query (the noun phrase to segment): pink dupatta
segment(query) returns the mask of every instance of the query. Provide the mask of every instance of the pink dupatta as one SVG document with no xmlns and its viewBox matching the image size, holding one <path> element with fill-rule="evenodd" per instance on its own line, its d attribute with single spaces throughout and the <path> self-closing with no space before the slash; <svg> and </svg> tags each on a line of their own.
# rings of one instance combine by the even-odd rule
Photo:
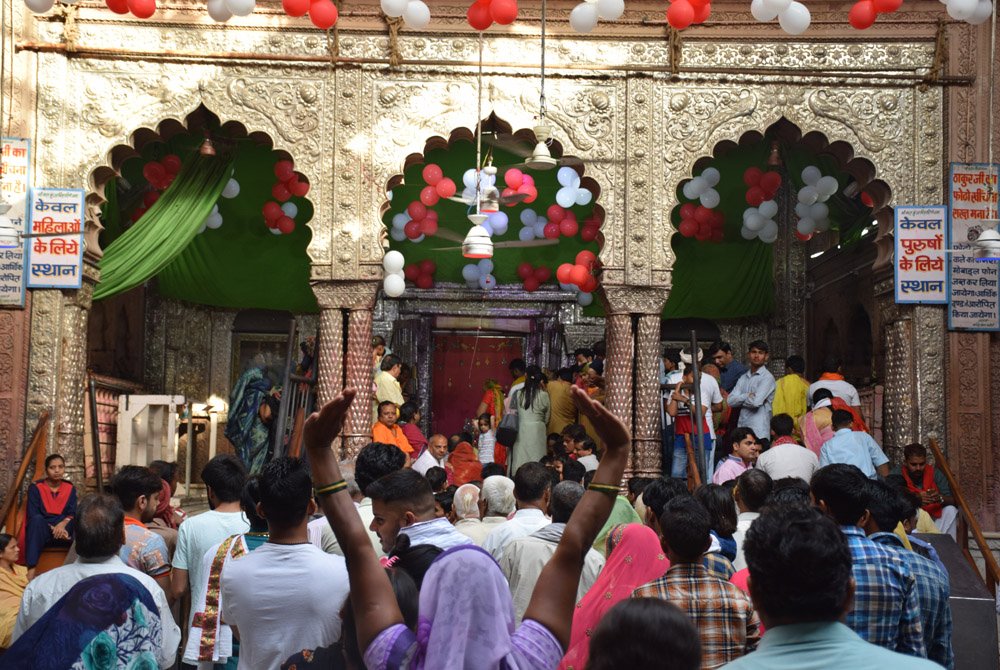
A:
<svg viewBox="0 0 1000 670">
<path fill-rule="evenodd" d="M 800 420 L 800 426 L 805 445 L 809 449 L 819 457 L 822 445 L 834 435 L 831 425 L 824 426 L 822 429 L 817 426 L 814 415 L 817 410 L 825 409 L 829 412 L 832 412 L 832 408 L 828 404 L 821 407 L 817 407 L 803 416 Z"/>
</svg>

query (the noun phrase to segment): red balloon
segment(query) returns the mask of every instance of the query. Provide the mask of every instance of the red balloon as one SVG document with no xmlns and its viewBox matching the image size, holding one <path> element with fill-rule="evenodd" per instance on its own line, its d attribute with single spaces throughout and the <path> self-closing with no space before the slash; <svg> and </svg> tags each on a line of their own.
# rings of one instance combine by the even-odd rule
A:
<svg viewBox="0 0 1000 670">
<path fill-rule="evenodd" d="M 175 154 L 169 154 L 163 158 L 160 162 L 164 167 L 168 174 L 176 175 L 179 171 L 182 165 L 181 159 Z"/>
<path fill-rule="evenodd" d="M 557 204 L 552 204 L 547 210 L 547 218 L 550 223 L 558 223 L 564 219 L 566 215 L 566 210 Z"/>
<path fill-rule="evenodd" d="M 754 186 L 758 185 L 763 175 L 762 171 L 756 167 L 750 167 L 744 172 L 743 179 L 744 183 L 748 186 Z"/>
<path fill-rule="evenodd" d="M 131 216 L 132 221 L 135 222 L 139 220 L 144 214 L 148 210 L 144 207 L 139 206 L 133 212 Z"/>
<path fill-rule="evenodd" d="M 678 228 L 679 233 L 685 237 L 690 237 L 694 236 L 698 229 L 698 223 L 693 219 L 683 219 Z"/>
<path fill-rule="evenodd" d="M 149 18 L 155 13 L 156 7 L 155 0 L 128 0 L 127 3 L 129 10 L 138 18 Z"/>
<path fill-rule="evenodd" d="M 867 207 L 872 208 L 874 207 L 874 201 L 870 195 L 866 192 L 862 191 L 860 195 L 861 202 Z"/>
<path fill-rule="evenodd" d="M 711 4 L 707 2 L 700 6 L 695 6 L 695 16 L 693 22 L 695 24 L 700 24 L 707 20 L 711 13 Z"/>
<path fill-rule="evenodd" d="M 432 220 L 436 222 L 439 221 L 439 217 L 438 212 L 432 209 L 428 209 L 424 217 L 425 220 Z"/>
<path fill-rule="evenodd" d="M 713 229 L 710 240 L 715 243 L 721 243 L 724 239 L 724 232 L 720 229 Z"/>
<path fill-rule="evenodd" d="M 523 184 L 520 190 L 519 188 L 519 193 L 524 193 L 527 197 L 525 198 L 524 203 L 529 204 L 534 202 L 537 198 L 538 194 L 537 189 L 532 185 L 525 188 Z"/>
<path fill-rule="evenodd" d="M 292 185 L 288 187 L 292 194 L 297 197 L 304 197 L 309 192 L 310 186 L 308 182 L 303 180 L 305 178 L 301 175 L 296 175 L 297 179 Z"/>
<path fill-rule="evenodd" d="M 289 234 L 293 232 L 295 228 L 295 223 L 293 219 L 287 216 L 282 216 L 277 220 L 276 225 L 277 229 L 281 231 L 282 234 Z"/>
<path fill-rule="evenodd" d="M 877 12 L 875 3 L 870 0 L 861 0 L 855 3 L 849 11 L 848 18 L 850 25 L 856 29 L 861 30 L 867 29 L 873 25 L 877 17 Z"/>
<path fill-rule="evenodd" d="M 584 242 L 591 242 L 595 240 L 599 232 L 599 228 L 587 226 L 588 227 L 584 227 L 580 234 L 581 238 Z"/>
<path fill-rule="evenodd" d="M 671 26 L 677 30 L 682 30 L 690 26 L 695 17 L 695 11 L 689 0 L 673 0 L 667 9 L 666 16 L 667 21 Z"/>
<path fill-rule="evenodd" d="M 588 278 L 592 276 L 588 268 L 578 264 L 573 266 L 569 274 L 569 283 L 580 286 L 586 282 Z"/>
<path fill-rule="evenodd" d="M 681 219 L 693 218 L 697 207 L 694 203 L 686 203 L 680 206 L 680 215 Z"/>
<path fill-rule="evenodd" d="M 700 8 L 708 4 L 710 4 L 709 0 L 688 0 L 692 6 L 696 11 Z"/>
<path fill-rule="evenodd" d="M 434 280 L 432 276 L 428 274 L 423 274 L 417 277 L 415 282 L 418 288 L 425 289 L 431 289 L 434 285 Z"/>
<path fill-rule="evenodd" d="M 579 225 L 575 218 L 571 218 L 567 217 L 560 222 L 559 225 L 560 233 L 566 237 L 574 237 L 579 231 Z"/>
<path fill-rule="evenodd" d="M 598 282 L 596 278 L 592 275 L 588 275 L 586 279 L 580 286 L 580 290 L 584 293 L 590 293 L 596 289 Z"/>
<path fill-rule="evenodd" d="M 433 186 L 440 182 L 443 177 L 443 171 L 437 164 L 427 164 L 422 171 L 422 177 L 427 184 Z"/>
<path fill-rule="evenodd" d="M 262 211 L 265 221 L 269 222 L 274 222 L 284 214 L 280 206 L 277 202 L 269 201 L 264 204 Z"/>
<path fill-rule="evenodd" d="M 758 186 L 752 186 L 747 190 L 745 198 L 747 204 L 753 207 L 758 207 L 765 199 L 765 192 Z"/>
<path fill-rule="evenodd" d="M 891 13 L 896 11 L 902 6 L 902 0 L 873 0 L 875 10 L 879 13 Z"/>
<path fill-rule="evenodd" d="M 339 14 L 337 8 L 331 0 L 314 0 L 309 9 L 309 15 L 310 19 L 315 26 L 322 30 L 326 30 L 330 28 L 337 22 Z"/>
<path fill-rule="evenodd" d="M 420 201 L 428 207 L 436 205 L 440 198 L 434 186 L 428 185 L 423 188 L 420 193 Z"/>
<path fill-rule="evenodd" d="M 418 201 L 412 201 L 406 209 L 412 220 L 420 220 L 424 219 L 428 211 L 426 206 L 422 203 Z"/>
<path fill-rule="evenodd" d="M 529 276 L 523 280 L 523 286 L 525 290 L 529 292 L 533 292 L 537 290 L 540 286 L 540 282 L 533 276 Z"/>
<path fill-rule="evenodd" d="M 421 274 L 418 264 L 409 264 L 404 267 L 404 278 L 409 281 L 416 282 L 417 279 Z"/>
<path fill-rule="evenodd" d="M 523 280 L 532 275 L 533 271 L 533 266 L 527 262 L 523 262 L 518 265 L 516 270 L 518 277 Z"/>
<path fill-rule="evenodd" d="M 512 168 L 507 170 L 504 176 L 505 182 L 509 188 L 518 189 L 524 182 L 524 173 L 520 170 L 516 168 Z"/>
<path fill-rule="evenodd" d="M 467 19 L 470 26 L 476 30 L 482 31 L 487 29 L 492 25 L 493 21 L 489 3 L 474 2 L 469 8 L 467 12 Z"/>
<path fill-rule="evenodd" d="M 285 202 L 292 196 L 285 184 L 278 182 L 272 188 L 271 195 L 279 202 Z"/>
<path fill-rule="evenodd" d="M 280 160 L 275 163 L 274 169 L 274 173 L 277 179 L 283 182 L 295 175 L 293 162 L 289 160 Z"/>
<path fill-rule="evenodd" d="M 541 284 L 550 280 L 552 275 L 550 268 L 544 266 L 540 266 L 534 269 L 533 275 Z"/>
<path fill-rule="evenodd" d="M 550 222 L 544 226 L 543 233 L 545 238 L 550 239 L 557 239 L 560 235 L 560 229 L 559 224 Z"/>
<path fill-rule="evenodd" d="M 439 196 L 443 198 L 448 198 L 452 196 L 456 193 L 456 184 L 451 178 L 443 178 L 434 186 Z"/>
<path fill-rule="evenodd" d="M 420 274 L 429 275 L 433 275 L 436 271 L 436 264 L 433 260 L 429 259 L 425 259 L 419 263 L 419 270 Z"/>
<path fill-rule="evenodd" d="M 107 7 L 116 14 L 125 14 L 129 13 L 128 3 L 127 0 L 106 0 Z"/>
<path fill-rule="evenodd" d="M 407 238 L 413 240 L 419 238 L 422 233 L 422 220 L 410 220 L 404 227 L 404 232 Z"/>
<path fill-rule="evenodd" d="M 709 224 L 714 217 L 713 210 L 710 209 L 703 206 L 698 206 L 695 211 L 694 220 L 700 224 L 703 223 Z"/>
<path fill-rule="evenodd" d="M 557 281 L 564 284 L 570 283 L 570 274 L 574 266 L 569 263 L 563 263 L 557 268 L 556 275 Z"/>
<path fill-rule="evenodd" d="M 779 173 L 772 171 L 768 171 L 762 175 L 759 184 L 760 188 L 767 193 L 772 195 L 781 187 L 781 177 Z"/>
<path fill-rule="evenodd" d="M 151 161 L 143 166 L 143 176 L 149 183 L 155 185 L 162 182 L 162 181 L 166 176 L 166 169 L 159 162 Z"/>
<path fill-rule="evenodd" d="M 311 4 L 310 0 L 282 0 L 282 5 L 285 12 L 288 16 L 295 17 L 302 17 L 308 12 Z"/>
<path fill-rule="evenodd" d="M 421 221 L 420 231 L 425 235 L 435 235 L 438 231 L 439 225 L 437 219 L 426 218 Z"/>
<path fill-rule="evenodd" d="M 813 237 L 814 233 L 811 233 L 807 235 L 803 235 L 796 230 L 795 229 L 794 234 L 797 239 L 803 242 L 807 242 Z"/>
<path fill-rule="evenodd" d="M 699 225 L 698 231 L 695 234 L 695 238 L 699 241 L 706 241 L 710 239 L 712 234 L 711 228 L 708 224 Z"/>
<path fill-rule="evenodd" d="M 493 21 L 501 25 L 508 25 L 512 23 L 516 20 L 518 12 L 518 8 L 516 0 L 492 0 L 490 4 L 490 13 Z"/>
<path fill-rule="evenodd" d="M 589 270 L 596 263 L 597 259 L 596 255 L 591 250 L 582 250 L 575 256 L 575 264 L 578 265 L 583 266 Z"/>
<path fill-rule="evenodd" d="M 504 199 L 508 198 L 517 194 L 517 190 L 513 188 L 507 187 L 502 190 L 501 194 L 501 198 Z M 512 207 L 519 203 L 513 202 L 509 202 L 504 205 L 508 207 Z"/>
</svg>

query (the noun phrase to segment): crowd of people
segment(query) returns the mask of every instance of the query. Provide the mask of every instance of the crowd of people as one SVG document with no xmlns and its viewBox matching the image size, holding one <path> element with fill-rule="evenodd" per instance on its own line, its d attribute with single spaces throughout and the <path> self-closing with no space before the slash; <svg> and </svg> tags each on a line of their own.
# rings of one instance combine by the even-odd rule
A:
<svg viewBox="0 0 1000 670">
<path fill-rule="evenodd" d="M 605 669 L 626 667 L 759 669 L 852 667 L 870 669 L 954 667 L 948 573 L 934 551 L 915 531 L 948 529 L 951 493 L 921 444 L 909 445 L 895 473 L 859 418 L 857 398 L 835 371 L 810 385 L 796 356 L 785 361 L 788 374 L 776 381 L 767 370 L 767 344 L 753 342 L 744 367 L 724 342 L 712 348 L 697 375 L 691 351 L 667 350 L 663 358 L 664 476 L 623 480 L 632 438 L 585 381 L 603 363 L 589 351 L 577 352 L 578 363 L 548 379 L 539 368 L 513 361 L 511 389 L 488 388 L 477 413 L 478 440 L 467 431 L 423 437 L 413 401 L 375 398 L 373 440 L 351 461 L 339 462 L 331 446 L 357 393 L 348 388 L 305 421 L 305 458 L 275 457 L 251 476 L 238 457 L 218 454 L 201 471 L 211 511 L 189 516 L 171 506 L 175 472 L 167 463 L 119 468 L 107 491 L 77 499 L 64 491 L 60 456 L 51 456 L 23 530 L 35 545 L 23 568 L 19 539 L 0 534 L 0 645 L 9 647 L 0 664 L 14 668 L 286 668 L 437 668 Z M 70 561 L 31 580 L 27 568 L 45 545 L 73 542 Z M 385 353 L 375 385 L 395 392 L 399 360 Z M 698 417 L 707 458 L 697 462 Z M 552 431 L 557 406 L 562 426 Z"/>
</svg>

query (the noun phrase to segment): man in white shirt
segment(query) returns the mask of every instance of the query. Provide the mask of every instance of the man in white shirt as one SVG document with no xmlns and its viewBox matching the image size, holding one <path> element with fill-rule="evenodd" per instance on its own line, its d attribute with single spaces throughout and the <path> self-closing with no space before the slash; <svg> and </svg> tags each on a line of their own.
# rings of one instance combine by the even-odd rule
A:
<svg viewBox="0 0 1000 670">
<path fill-rule="evenodd" d="M 737 480 L 734 495 L 738 511 L 737 528 L 733 535 L 737 548 L 736 558 L 733 562 L 733 566 L 737 571 L 747 567 L 746 559 L 742 547 L 745 536 L 751 525 L 760 515 L 760 511 L 773 487 L 772 479 L 764 472 L 756 468 L 752 468 L 741 474 Z"/>
<path fill-rule="evenodd" d="M 494 556 L 495 560 L 500 560 L 507 545 L 515 539 L 529 535 L 551 523 L 547 515 L 551 493 L 551 476 L 547 467 L 537 462 L 527 462 L 518 469 L 514 477 L 514 495 L 517 505 L 517 510 L 511 519 L 501 524 L 489 534 L 483 544 L 483 548 Z"/>
<path fill-rule="evenodd" d="M 755 467 L 765 472 L 774 480 L 782 479 L 790 477 L 799 478 L 809 483 L 813 474 L 819 467 L 818 457 L 812 451 L 797 443 L 792 436 L 794 421 L 789 414 L 778 414 L 771 419 L 771 432 L 773 441 L 770 448 L 759 455 Z"/>
<path fill-rule="evenodd" d="M 513 599 L 516 623 L 520 624 L 542 570 L 554 554 L 572 512 L 584 494 L 585 489 L 575 482 L 563 481 L 553 487 L 550 504 L 552 522 L 529 536 L 512 540 L 505 549 L 499 563 L 502 570 L 509 583 Z M 587 552 L 575 600 L 580 600 L 595 582 L 605 562 L 604 557 L 592 548 Z"/>
<path fill-rule="evenodd" d="M 179 628 L 174 621 L 164 592 L 153 578 L 123 563 L 118 555 L 125 541 L 124 512 L 117 499 L 103 494 L 94 494 L 84 498 L 79 504 L 75 521 L 75 537 L 77 557 L 75 561 L 45 573 L 30 582 L 25 590 L 12 634 L 12 641 L 16 640 L 74 586 L 83 579 L 99 574 L 120 573 L 133 577 L 147 589 L 157 606 L 162 630 L 162 639 L 156 655 L 159 668 L 168 668 L 173 666 L 181 637 Z"/>
<path fill-rule="evenodd" d="M 504 401 L 505 413 L 509 411 L 511 399 L 515 392 L 520 390 L 525 386 L 526 364 L 523 359 L 518 358 L 511 361 L 508 367 L 512 378 L 512 384 Z"/>
<path fill-rule="evenodd" d="M 208 461 L 201 473 L 201 478 L 206 487 L 210 511 L 187 518 L 179 527 L 177 547 L 174 554 L 171 581 L 174 598 L 181 599 L 190 587 L 193 604 L 201 601 L 203 587 L 207 582 L 207 576 L 204 572 L 203 557 L 207 550 L 231 535 L 249 532 L 250 525 L 240 506 L 240 500 L 246 480 L 246 471 L 240 460 L 231 454 L 221 454 Z M 185 654 L 183 660 L 186 664 L 197 665 L 199 659 Z M 186 625 L 190 628 L 194 614 L 192 606 Z"/>
<path fill-rule="evenodd" d="M 465 484 L 456 490 L 453 498 L 453 502 L 449 518 L 458 532 L 470 538 L 476 545 L 481 546 L 486 537 L 494 526 L 486 526 L 481 520 L 480 490 L 475 484 Z"/>
<path fill-rule="evenodd" d="M 586 471 L 593 471 L 597 469 L 599 462 L 596 452 L 596 445 L 591 437 L 585 436 L 584 438 L 576 449 L 577 462 L 584 466 Z"/>
<path fill-rule="evenodd" d="M 445 468 L 448 455 L 448 440 L 444 435 L 436 434 L 429 438 L 425 452 L 412 464 L 412 469 L 424 476 L 429 468 L 434 467 Z"/>
<path fill-rule="evenodd" d="M 842 399 L 849 405 L 859 410 L 861 406 L 860 398 L 856 387 L 846 381 L 841 371 L 841 359 L 830 355 L 824 361 L 820 378 L 809 386 L 807 397 L 811 402 L 812 397 L 816 390 L 823 388 L 829 389 L 834 396 Z"/>
<path fill-rule="evenodd" d="M 317 510 L 313 497 L 313 484 L 307 468 L 301 459 L 281 456 L 265 464 L 260 473 L 258 513 L 268 522 L 269 541 L 249 554 L 227 565 L 221 580 L 221 619 L 233 628 L 240 638 L 239 669 L 280 668 L 309 660 L 320 665 L 331 663 L 337 650 L 332 649 L 341 636 L 340 611 L 350 591 L 344 558 L 325 553 L 308 542 L 308 517 Z"/>
<path fill-rule="evenodd" d="M 435 514 L 435 501 L 431 486 L 427 479 L 409 467 L 389 474 L 375 481 L 366 488 L 366 492 L 372 500 L 373 520 L 369 529 L 378 534 L 382 549 L 387 554 L 391 552 L 400 534 L 408 534 L 411 546 L 429 544 L 445 550 L 458 546 L 475 544 L 470 538 L 456 531 L 446 517 L 437 518 Z"/>
<path fill-rule="evenodd" d="M 397 408 L 402 406 L 405 402 L 398 379 L 402 370 L 402 362 L 395 354 L 385 354 L 380 363 L 380 370 L 374 377 L 375 392 L 373 400 L 373 423 L 378 421 L 378 407 L 380 403 L 388 401 L 396 404 Z"/>
</svg>

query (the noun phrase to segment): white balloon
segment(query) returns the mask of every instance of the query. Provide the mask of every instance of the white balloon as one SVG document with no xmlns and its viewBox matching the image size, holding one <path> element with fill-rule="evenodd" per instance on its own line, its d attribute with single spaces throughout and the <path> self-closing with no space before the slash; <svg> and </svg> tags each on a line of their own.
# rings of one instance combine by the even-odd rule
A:
<svg viewBox="0 0 1000 670">
<path fill-rule="evenodd" d="M 431 15 L 428 6 L 421 0 L 410 0 L 405 9 L 402 15 L 405 24 L 412 28 L 421 29 L 426 27 L 430 23 Z"/>
<path fill-rule="evenodd" d="M 796 228 L 799 233 L 803 235 L 808 235 L 812 233 L 816 230 L 816 222 L 810 218 L 804 218 L 797 221 Z"/>
<path fill-rule="evenodd" d="M 525 226 L 520 229 L 518 235 L 519 239 L 524 242 L 534 240 L 535 238 L 535 232 L 533 226 Z"/>
<path fill-rule="evenodd" d="M 566 284 L 560 282 L 559 285 L 561 290 L 571 292 L 571 293 L 579 291 L 579 287 L 573 284 Z"/>
<path fill-rule="evenodd" d="M 778 16 L 778 12 L 765 6 L 764 0 L 752 0 L 750 10 L 755 19 L 761 22 L 768 22 L 773 20 Z"/>
<path fill-rule="evenodd" d="M 744 225 L 741 229 L 741 236 L 746 240 L 751 240 L 757 237 L 757 231 L 751 230 Z"/>
<path fill-rule="evenodd" d="M 598 22 L 598 5 L 587 2 L 582 2 L 575 7 L 570 14 L 569 21 L 574 30 L 580 33 L 589 33 L 595 28 Z"/>
<path fill-rule="evenodd" d="M 764 6 L 775 13 L 779 14 L 786 9 L 791 4 L 791 0 L 763 0 Z"/>
<path fill-rule="evenodd" d="M 532 228 L 535 237 L 540 239 L 544 237 L 544 229 L 547 224 L 547 220 L 540 218 L 534 225 Z"/>
<path fill-rule="evenodd" d="M 207 5 L 208 13 L 211 18 L 217 22 L 224 22 L 229 20 L 233 15 L 226 2 L 226 0 L 208 0 Z"/>
<path fill-rule="evenodd" d="M 471 189 L 475 192 L 476 186 L 476 176 L 477 172 L 475 168 L 470 168 L 463 173 L 463 183 L 466 188 Z"/>
<path fill-rule="evenodd" d="M 818 201 L 819 193 L 815 187 L 807 185 L 801 188 L 798 193 L 798 201 L 803 204 L 812 206 L 811 205 Z"/>
<path fill-rule="evenodd" d="M 492 237 L 495 232 L 488 219 L 481 224 L 484 229 L 488 235 Z"/>
<path fill-rule="evenodd" d="M 198 229 L 197 234 L 201 234 L 204 233 L 207 228 L 206 224 L 202 223 L 200 227 Z M 280 234 L 280 231 L 277 232 Z"/>
<path fill-rule="evenodd" d="M 685 183 L 682 188 L 682 192 L 685 198 L 692 200 L 697 199 L 699 194 L 696 191 L 692 180 Z"/>
<path fill-rule="evenodd" d="M 216 204 L 214 204 L 210 214 L 215 214 L 219 213 L 219 207 L 217 202 Z"/>
<path fill-rule="evenodd" d="M 402 16 L 408 4 L 409 0 L 381 0 L 380 5 L 383 12 L 387 16 L 393 18 L 397 18 Z"/>
<path fill-rule="evenodd" d="M 480 271 L 478 265 L 471 263 L 463 266 L 462 273 L 463 278 L 468 282 L 478 282 L 480 275 Z"/>
<path fill-rule="evenodd" d="M 491 222 L 491 228 L 494 234 L 498 236 L 504 235 L 508 230 L 508 225 L 507 219 Z"/>
<path fill-rule="evenodd" d="M 743 226 L 747 229 L 754 232 L 759 232 L 765 225 L 769 219 L 758 213 L 755 213 L 746 218 L 743 223 Z"/>
<path fill-rule="evenodd" d="M 624 0 L 596 0 L 599 18 L 606 20 L 617 20 L 624 13 Z"/>
<path fill-rule="evenodd" d="M 25 0 L 25 4 L 33 13 L 43 13 L 48 11 L 54 6 L 54 0 Z"/>
<path fill-rule="evenodd" d="M 811 210 L 810 206 L 800 202 L 795 205 L 795 212 L 798 217 L 802 218 L 811 216 Z"/>
<path fill-rule="evenodd" d="M 585 188 L 578 188 L 576 192 L 576 199 L 575 204 L 580 206 L 584 206 L 590 203 L 592 199 L 593 195 L 591 191 Z"/>
<path fill-rule="evenodd" d="M 782 29 L 787 33 L 793 35 L 798 35 L 803 33 L 809 27 L 811 20 L 811 15 L 807 7 L 800 2 L 793 0 L 786 9 L 778 15 L 779 23 Z"/>
<path fill-rule="evenodd" d="M 405 291 L 405 282 L 403 278 L 398 275 L 389 275 L 384 278 L 383 287 L 385 293 L 387 297 L 394 298 L 401 296 Z"/>
<path fill-rule="evenodd" d="M 703 177 L 695 177 L 688 183 L 690 184 L 695 197 L 698 197 L 707 190 L 710 186 Z"/>
<path fill-rule="evenodd" d="M 802 170 L 801 177 L 804 183 L 807 185 L 815 186 L 816 184 L 823 175 L 818 167 L 811 165 L 806 167 Z"/>
<path fill-rule="evenodd" d="M 778 225 L 773 221 L 768 221 L 764 228 L 759 232 L 758 237 L 761 241 L 769 244 L 775 242 L 778 236 Z"/>
<path fill-rule="evenodd" d="M 825 200 L 836 193 L 839 188 L 839 182 L 834 176 L 824 176 L 814 185 L 819 194 L 824 197 L 821 199 Z"/>
<path fill-rule="evenodd" d="M 240 192 L 240 184 L 234 179 L 229 179 L 221 193 L 222 197 L 229 199 L 235 198 Z"/>
<path fill-rule="evenodd" d="M 402 253 L 396 250 L 391 250 L 386 252 L 383 258 L 383 269 L 388 273 L 396 273 L 403 270 L 405 263 L 405 259 Z"/>
<path fill-rule="evenodd" d="M 223 223 L 223 219 L 220 213 L 215 213 L 209 215 L 204 222 L 207 227 L 213 229 L 218 229 Z"/>
<path fill-rule="evenodd" d="M 282 235 L 280 229 L 276 228 L 268 228 L 269 232 L 273 235 Z"/>
<path fill-rule="evenodd" d="M 776 202 L 772 200 L 768 200 L 761 203 L 758 208 L 759 214 L 766 219 L 770 219 L 777 215 L 778 210 L 778 206 Z"/>
<path fill-rule="evenodd" d="M 477 192 L 475 188 L 464 188 L 461 196 L 463 200 L 470 201 L 475 201 L 477 196 Z"/>
<path fill-rule="evenodd" d="M 493 272 L 494 266 L 494 262 L 490 259 L 483 259 L 478 262 L 478 267 L 480 272 L 480 276 L 487 275 Z"/>
<path fill-rule="evenodd" d="M 719 170 L 713 167 L 709 167 L 702 171 L 701 177 L 707 182 L 709 186 L 714 188 L 719 183 L 721 176 Z"/>
<path fill-rule="evenodd" d="M 394 228 L 389 232 L 390 236 L 393 240 L 398 242 L 402 242 L 408 238 L 402 228 Z"/>
<path fill-rule="evenodd" d="M 825 203 L 817 202 L 810 207 L 808 213 L 808 218 L 818 221 L 827 218 L 829 214 L 829 208 Z M 804 216 L 800 215 L 800 218 L 807 218 Z"/>
<path fill-rule="evenodd" d="M 557 180 L 560 185 L 565 186 L 572 186 L 574 179 L 578 180 L 579 178 L 575 170 L 567 166 L 562 166 L 557 172 Z"/>
<path fill-rule="evenodd" d="M 401 212 L 393 216 L 392 221 L 392 227 L 395 229 L 403 229 L 405 226 L 411 219 L 410 215 L 406 212 Z"/>
<path fill-rule="evenodd" d="M 758 208 L 754 207 L 747 207 L 743 212 L 743 220 L 746 221 L 751 215 L 758 214 L 759 212 Z"/>
<path fill-rule="evenodd" d="M 497 286 L 497 282 L 494 276 L 490 274 L 480 275 L 479 282 L 479 286 L 484 290 L 491 290 Z"/>
<path fill-rule="evenodd" d="M 577 299 L 578 304 L 585 307 L 590 305 L 593 301 L 593 297 L 592 293 L 582 293 L 582 292 L 578 294 Z"/>
<path fill-rule="evenodd" d="M 979 25 L 983 23 L 992 16 L 993 6 L 991 0 L 979 0 L 976 8 L 970 16 L 966 19 L 969 24 L 974 25 Z"/>
<path fill-rule="evenodd" d="M 536 222 L 538 218 L 538 214 L 534 210 L 530 209 L 526 209 L 521 212 L 519 217 L 522 224 L 527 226 L 531 226 Z"/>
<path fill-rule="evenodd" d="M 964 20 L 970 18 L 976 10 L 978 5 L 978 0 L 948 0 L 946 7 L 949 15 L 958 20 Z"/>
<path fill-rule="evenodd" d="M 573 206 L 576 200 L 576 190 L 569 186 L 564 186 L 557 191 L 556 196 L 556 203 L 563 208 L 569 208 Z"/>
<path fill-rule="evenodd" d="M 255 7 L 255 0 L 226 0 L 227 6 L 232 13 L 237 16 L 247 16 L 252 13 Z"/>
<path fill-rule="evenodd" d="M 719 205 L 721 201 L 721 197 L 717 191 L 713 188 L 709 188 L 703 192 L 700 197 L 700 202 L 702 206 L 711 209 Z"/>
</svg>

